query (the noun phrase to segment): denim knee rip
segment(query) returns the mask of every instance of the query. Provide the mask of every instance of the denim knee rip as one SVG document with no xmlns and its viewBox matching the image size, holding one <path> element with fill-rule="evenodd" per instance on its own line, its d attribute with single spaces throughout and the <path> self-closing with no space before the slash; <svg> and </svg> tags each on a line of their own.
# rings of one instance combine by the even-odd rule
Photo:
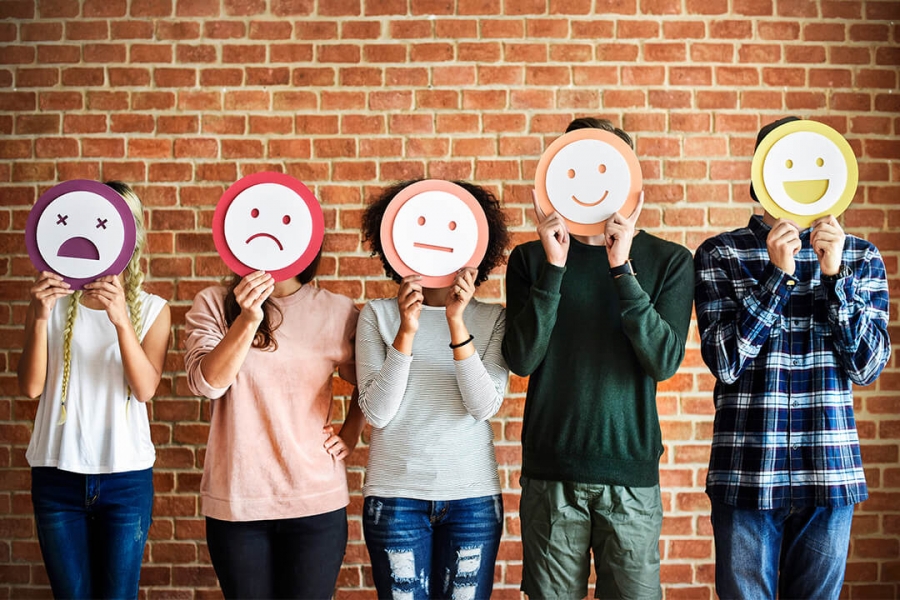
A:
<svg viewBox="0 0 900 600">
<path fill-rule="evenodd" d="M 429 582 L 423 569 L 417 576 L 416 569 L 414 551 L 407 549 L 386 549 L 391 571 L 391 577 L 394 584 L 392 588 L 392 600 L 411 600 L 414 596 L 413 588 L 419 585 L 427 595 L 429 588 Z"/>
<path fill-rule="evenodd" d="M 461 548 L 457 551 L 456 566 L 456 578 L 452 581 L 449 569 L 444 575 L 443 592 L 446 596 L 452 586 L 452 592 L 450 596 L 452 600 L 471 600 L 475 598 L 477 587 L 477 580 L 481 565 L 482 547 L 478 546 Z"/>
</svg>

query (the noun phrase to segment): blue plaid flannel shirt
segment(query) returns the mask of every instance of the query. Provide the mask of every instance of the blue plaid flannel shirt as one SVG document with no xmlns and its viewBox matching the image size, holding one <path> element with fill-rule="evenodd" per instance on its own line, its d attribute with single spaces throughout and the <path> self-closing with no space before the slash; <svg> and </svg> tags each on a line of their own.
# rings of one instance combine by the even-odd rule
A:
<svg viewBox="0 0 900 600">
<path fill-rule="evenodd" d="M 801 233 L 802 249 L 795 257 L 796 271 L 792 277 L 770 263 L 765 240 L 771 228 L 755 215 L 747 227 L 707 239 L 695 253 L 696 307 L 703 359 L 717 379 L 714 392 L 716 411 L 707 486 L 709 498 L 739 508 L 764 510 L 794 506 L 841 506 L 859 503 L 868 497 L 854 415 L 852 384 L 868 385 L 876 379 L 890 357 L 890 343 L 887 329 L 889 300 L 884 263 L 876 247 L 864 240 L 847 234 L 841 259 L 852 273 L 835 281 L 822 281 L 818 260 L 809 243 L 810 229 Z"/>
</svg>

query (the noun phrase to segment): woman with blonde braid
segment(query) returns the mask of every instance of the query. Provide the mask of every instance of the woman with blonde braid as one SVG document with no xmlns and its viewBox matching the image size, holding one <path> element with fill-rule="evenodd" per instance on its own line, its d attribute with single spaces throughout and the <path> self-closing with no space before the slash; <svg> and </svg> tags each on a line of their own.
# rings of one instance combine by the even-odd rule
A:
<svg viewBox="0 0 900 600">
<path fill-rule="evenodd" d="M 57 274 L 41 271 L 31 289 L 25 327 L 24 346 L 18 369 L 20 392 L 31 398 L 40 396 L 33 434 L 25 457 L 32 468 L 32 498 L 41 550 L 55 598 L 136 598 L 144 547 L 150 526 L 153 495 L 152 468 L 155 458 L 147 411 L 141 404 L 151 399 L 160 381 L 169 339 L 170 311 L 164 299 L 141 290 L 143 279 L 140 264 L 145 235 L 141 203 L 129 186 L 120 182 L 106 182 L 128 203 L 136 223 L 136 248 L 123 274 L 98 278 L 76 293 Z"/>
</svg>

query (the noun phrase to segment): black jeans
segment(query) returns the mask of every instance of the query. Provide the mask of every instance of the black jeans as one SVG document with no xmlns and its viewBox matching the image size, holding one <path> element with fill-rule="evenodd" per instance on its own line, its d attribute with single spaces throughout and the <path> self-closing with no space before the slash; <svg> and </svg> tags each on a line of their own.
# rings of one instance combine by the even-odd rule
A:
<svg viewBox="0 0 900 600">
<path fill-rule="evenodd" d="M 225 598 L 229 599 L 260 598 L 292 598 L 327 599 L 332 597 L 347 543 L 347 523 L 346 508 L 331 512 L 302 518 L 262 521 L 230 522 L 206 517 L 207 541 L 212 562 Z"/>
</svg>

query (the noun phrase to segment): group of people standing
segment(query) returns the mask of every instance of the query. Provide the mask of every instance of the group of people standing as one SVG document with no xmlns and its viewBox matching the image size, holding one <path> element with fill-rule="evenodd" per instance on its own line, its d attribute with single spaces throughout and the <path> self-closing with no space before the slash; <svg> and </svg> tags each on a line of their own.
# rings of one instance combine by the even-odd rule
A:
<svg viewBox="0 0 900 600">
<path fill-rule="evenodd" d="M 716 587 L 721 598 L 837 598 L 843 579 L 853 506 L 867 497 L 853 413 L 852 384 L 869 385 L 889 360 L 887 285 L 883 261 L 874 245 L 844 233 L 835 217 L 822 218 L 806 230 L 765 213 L 738 230 L 712 237 L 695 252 L 636 228 L 643 201 L 629 215 L 613 214 L 601 236 L 571 235 L 559 213 L 543 214 L 536 202 L 538 240 L 513 248 L 506 271 L 506 307 L 476 300 L 474 291 L 502 261 L 509 240 L 500 203 L 488 190 L 459 182 L 479 203 L 488 221 L 488 246 L 479 267 L 461 269 L 449 287 L 425 287 L 419 275 L 400 277 L 385 256 L 380 235 L 387 204 L 409 183 L 386 188 L 365 210 L 361 234 L 399 287 L 397 297 L 370 301 L 359 311 L 350 299 L 313 286 L 318 260 L 296 277 L 277 282 L 261 270 L 199 292 L 185 320 L 185 361 L 190 389 L 212 400 L 201 492 L 210 556 L 226 598 L 331 598 L 347 544 L 348 489 L 343 460 L 354 450 L 366 420 L 372 427 L 364 489 L 363 527 L 378 598 L 489 598 L 505 519 L 490 421 L 502 404 L 510 371 L 529 378 L 524 417 L 520 513 L 524 593 L 531 598 L 584 598 L 593 559 L 598 598 L 661 598 L 659 540 L 663 520 L 658 467 L 663 448 L 656 402 L 657 384 L 675 374 L 683 360 L 692 307 L 696 305 L 703 359 L 716 377 L 716 413 L 708 480 L 716 554 Z M 130 204 L 140 229 L 135 254 L 122 276 L 103 277 L 75 294 L 59 276 L 44 271 L 32 288 L 18 373 L 22 394 L 41 397 L 28 453 L 37 530 L 54 596 L 77 598 L 137 597 L 141 559 L 151 519 L 153 452 L 146 409 L 130 402 L 150 400 L 162 375 L 171 323 L 166 301 L 141 291 L 142 209 L 127 185 L 110 183 Z M 354 387 L 342 426 L 334 431 L 333 372 Z M 571 122 L 568 131 L 591 126 L 612 132 L 633 147 L 631 137 L 605 120 L 586 118 Z"/>
</svg>

